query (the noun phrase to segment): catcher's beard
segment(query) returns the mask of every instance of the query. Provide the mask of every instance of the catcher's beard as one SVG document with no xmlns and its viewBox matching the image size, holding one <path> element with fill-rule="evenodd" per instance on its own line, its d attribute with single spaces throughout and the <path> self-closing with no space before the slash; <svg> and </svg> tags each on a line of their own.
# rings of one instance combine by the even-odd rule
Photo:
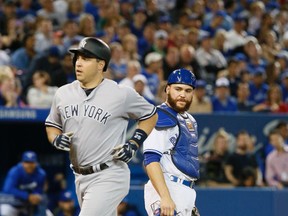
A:
<svg viewBox="0 0 288 216">
<path fill-rule="evenodd" d="M 180 113 L 184 112 L 188 110 L 192 102 L 192 97 L 191 100 L 185 100 L 186 104 L 184 107 L 179 107 L 177 104 L 177 100 L 174 99 L 170 96 L 172 95 L 168 93 L 167 96 L 167 101 L 170 106 L 176 111 Z"/>
</svg>

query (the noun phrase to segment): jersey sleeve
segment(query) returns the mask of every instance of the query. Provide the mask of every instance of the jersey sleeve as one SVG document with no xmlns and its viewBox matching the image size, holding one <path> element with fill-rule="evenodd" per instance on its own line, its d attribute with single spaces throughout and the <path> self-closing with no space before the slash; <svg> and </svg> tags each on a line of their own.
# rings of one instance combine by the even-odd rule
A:
<svg viewBox="0 0 288 216">
<path fill-rule="evenodd" d="M 125 86 L 127 94 L 125 104 L 125 110 L 128 118 L 130 118 L 138 120 L 144 120 L 149 118 L 155 114 L 156 112 L 156 108 L 153 104 L 149 103 L 146 99 L 139 94 L 134 90 L 134 89 L 126 87 Z"/>
<path fill-rule="evenodd" d="M 50 110 L 49 114 L 45 121 L 45 126 L 49 126 L 57 128 L 61 130 L 62 130 L 62 124 L 60 112 L 58 109 L 59 93 L 59 91 L 57 91 L 54 97 Z"/>
<path fill-rule="evenodd" d="M 150 153 L 148 152 L 156 153 L 161 156 L 162 156 L 165 151 L 167 150 L 166 145 L 165 139 L 167 132 L 164 130 L 158 130 L 154 128 L 150 134 L 144 142 L 143 147 L 143 153 Z"/>
</svg>

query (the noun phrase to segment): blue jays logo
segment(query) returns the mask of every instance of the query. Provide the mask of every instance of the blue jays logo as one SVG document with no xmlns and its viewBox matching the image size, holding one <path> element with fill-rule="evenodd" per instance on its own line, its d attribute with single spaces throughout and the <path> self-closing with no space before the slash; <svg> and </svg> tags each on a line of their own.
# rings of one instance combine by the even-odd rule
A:
<svg viewBox="0 0 288 216">
<path fill-rule="evenodd" d="M 181 76 L 177 76 L 178 83 L 179 82 L 181 82 Z"/>
<path fill-rule="evenodd" d="M 174 146 L 177 140 L 177 136 L 175 133 L 175 136 L 170 137 L 169 140 Z"/>
<path fill-rule="evenodd" d="M 80 48 L 84 48 L 87 42 L 85 41 L 87 40 L 82 40 L 79 45 Z"/>
</svg>

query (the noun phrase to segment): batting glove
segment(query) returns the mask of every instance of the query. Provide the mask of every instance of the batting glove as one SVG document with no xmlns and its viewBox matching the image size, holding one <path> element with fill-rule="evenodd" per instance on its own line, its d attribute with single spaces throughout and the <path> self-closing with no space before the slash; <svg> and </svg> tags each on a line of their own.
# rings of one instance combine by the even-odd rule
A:
<svg viewBox="0 0 288 216">
<path fill-rule="evenodd" d="M 58 150 L 70 151 L 70 147 L 71 141 L 73 134 L 73 132 L 67 132 L 69 133 L 65 133 L 57 135 L 53 141 L 52 144 L 55 148 L 60 149 Z"/>
<path fill-rule="evenodd" d="M 120 160 L 126 163 L 128 163 L 133 157 L 135 155 L 138 148 L 138 145 L 132 141 L 130 140 L 124 144 L 119 145 L 114 148 L 112 152 L 113 158 L 115 160 Z"/>
</svg>

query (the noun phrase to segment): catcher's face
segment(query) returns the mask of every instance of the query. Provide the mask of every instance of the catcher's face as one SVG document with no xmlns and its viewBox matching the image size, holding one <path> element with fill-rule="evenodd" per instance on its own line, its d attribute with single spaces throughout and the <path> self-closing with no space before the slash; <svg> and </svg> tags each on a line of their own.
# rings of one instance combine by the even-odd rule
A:
<svg viewBox="0 0 288 216">
<path fill-rule="evenodd" d="M 192 102 L 194 91 L 194 90 L 191 86 L 183 84 L 172 84 L 168 86 L 167 86 L 166 90 L 167 96 L 167 103 L 174 109 L 178 112 L 180 112 L 180 113 L 188 110 Z"/>
<path fill-rule="evenodd" d="M 101 60 L 95 58 L 87 57 L 83 55 L 77 55 L 75 66 L 75 71 L 77 80 L 81 82 L 82 86 L 83 87 L 87 88 L 91 88 L 96 87 L 99 82 L 99 78 L 101 81 L 103 77 L 102 71 L 103 73 L 103 68 L 105 65 L 105 61 Z"/>
</svg>

